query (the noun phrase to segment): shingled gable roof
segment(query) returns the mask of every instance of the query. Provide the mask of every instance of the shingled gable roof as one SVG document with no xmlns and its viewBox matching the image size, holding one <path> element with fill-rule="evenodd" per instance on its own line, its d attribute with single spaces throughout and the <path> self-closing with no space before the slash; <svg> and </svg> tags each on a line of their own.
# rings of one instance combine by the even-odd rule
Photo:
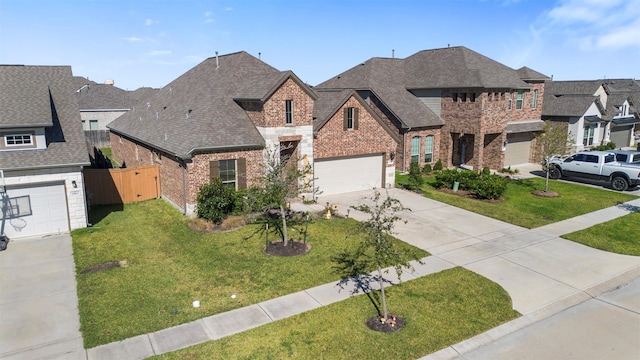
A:
<svg viewBox="0 0 640 360">
<path fill-rule="evenodd" d="M 439 126 L 445 125 L 443 120 L 427 107 L 415 96 L 408 91 L 403 84 L 404 70 L 401 59 L 377 58 L 372 58 L 320 84 L 314 89 L 344 89 L 365 90 L 373 92 L 385 105 L 401 123 L 401 128 L 413 128 Z"/>
<path fill-rule="evenodd" d="M 546 81 L 551 80 L 551 78 L 543 74 L 525 66 L 517 70 L 519 76 L 521 80 L 528 81 Z"/>
<path fill-rule="evenodd" d="M 264 140 L 246 113 L 236 101 L 243 99 L 265 100 L 281 84 L 289 78 L 299 81 L 291 72 L 281 72 L 245 52 L 239 52 L 207 59 L 182 75 L 151 96 L 141 99 L 132 110 L 113 121 L 108 127 L 114 132 L 131 138 L 180 158 L 189 159 L 195 152 L 238 149 L 260 148 L 264 146 Z"/>
<path fill-rule="evenodd" d="M 81 111 L 84 110 L 129 110 L 132 106 L 133 101 L 130 92 L 108 84 L 89 84 L 89 85 L 82 87 L 76 91 L 76 96 Z"/>
<path fill-rule="evenodd" d="M 314 109 L 313 113 L 314 121 L 313 128 L 314 134 L 318 133 L 322 128 L 341 107 L 353 96 L 392 137 L 397 143 L 401 140 L 397 133 L 390 128 L 361 97 L 354 89 L 316 89 L 317 99 L 314 105 Z"/>
<path fill-rule="evenodd" d="M 465 47 L 461 46 L 446 48 L 424 50 L 412 55 L 405 59 L 405 85 L 406 89 L 469 88 L 496 88 L 519 89 L 528 89 L 532 86 L 521 80 L 518 72 L 511 68 Z"/>
<path fill-rule="evenodd" d="M 81 124 L 78 105 L 74 96 L 75 89 L 73 84 L 71 66 L 39 66 L 1 65 L 0 70 L 0 128 L 4 129 L 26 127 L 44 127 L 47 144 L 46 149 L 13 151 L 0 151 L 0 168 L 7 170 L 46 168 L 65 166 L 79 166 L 90 165 L 85 139 Z"/>
</svg>

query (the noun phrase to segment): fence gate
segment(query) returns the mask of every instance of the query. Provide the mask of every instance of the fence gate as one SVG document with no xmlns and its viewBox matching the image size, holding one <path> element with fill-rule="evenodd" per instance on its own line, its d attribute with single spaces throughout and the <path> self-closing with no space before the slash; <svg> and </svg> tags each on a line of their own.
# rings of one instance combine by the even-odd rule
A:
<svg viewBox="0 0 640 360">
<path fill-rule="evenodd" d="M 159 165 L 151 165 L 132 168 L 116 169 L 84 169 L 83 173 L 88 200 L 89 205 L 124 204 L 156 198 L 160 197 L 160 190 L 159 169 Z"/>
</svg>

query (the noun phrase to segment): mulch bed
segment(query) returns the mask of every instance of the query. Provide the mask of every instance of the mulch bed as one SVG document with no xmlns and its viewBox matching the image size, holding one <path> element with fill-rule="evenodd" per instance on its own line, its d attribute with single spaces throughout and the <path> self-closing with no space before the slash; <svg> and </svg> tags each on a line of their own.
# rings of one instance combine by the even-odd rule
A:
<svg viewBox="0 0 640 360">
<path fill-rule="evenodd" d="M 459 190 L 455 192 L 453 190 L 449 188 L 444 187 L 439 189 L 441 191 L 446 193 L 463 197 L 477 200 L 490 203 L 499 203 L 503 202 L 507 199 L 503 197 L 501 197 L 498 199 L 482 199 L 476 196 L 474 192 L 466 190 Z"/>
<path fill-rule="evenodd" d="M 289 240 L 287 246 L 284 246 L 284 241 L 278 241 L 270 242 L 264 249 L 265 253 L 269 255 L 278 256 L 294 256 L 305 255 L 311 248 L 310 244 L 297 241 Z"/>
<path fill-rule="evenodd" d="M 397 331 L 401 329 L 405 326 L 405 320 L 400 317 L 395 316 L 395 324 L 392 325 L 392 319 L 387 320 L 383 323 L 380 316 L 370 317 L 366 322 L 368 328 L 375 331 L 384 332 L 388 333 Z"/>
<path fill-rule="evenodd" d="M 557 193 L 552 191 L 536 190 L 532 192 L 533 195 L 538 196 L 551 198 L 555 198 L 561 196 Z"/>
</svg>

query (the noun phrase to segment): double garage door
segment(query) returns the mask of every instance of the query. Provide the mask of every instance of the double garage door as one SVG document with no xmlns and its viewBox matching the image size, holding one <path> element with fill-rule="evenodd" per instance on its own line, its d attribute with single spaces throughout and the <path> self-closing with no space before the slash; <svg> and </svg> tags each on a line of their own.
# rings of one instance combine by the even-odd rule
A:
<svg viewBox="0 0 640 360">
<path fill-rule="evenodd" d="M 610 135 L 610 140 L 615 143 L 617 148 L 625 147 L 629 146 L 632 134 L 633 125 L 626 125 L 624 126 L 620 126 L 612 127 Z"/>
<path fill-rule="evenodd" d="M 505 167 L 514 165 L 525 164 L 530 162 L 531 147 L 534 136 L 532 133 L 515 133 L 507 135 L 507 145 L 505 151 L 505 158 L 504 165 Z"/>
<path fill-rule="evenodd" d="M 2 202 L 2 219 L 0 223 L 1 230 L 11 239 L 15 238 L 67 232 L 69 231 L 69 222 L 65 189 L 63 183 L 57 184 L 42 184 L 11 186 L 7 186 Z"/>
<path fill-rule="evenodd" d="M 315 185 L 322 195 L 329 195 L 364 190 L 369 190 L 375 188 L 380 188 L 384 186 L 384 172 L 385 168 L 383 154 L 372 155 L 344 158 L 332 159 L 316 159 L 314 162 L 314 169 Z"/>
</svg>

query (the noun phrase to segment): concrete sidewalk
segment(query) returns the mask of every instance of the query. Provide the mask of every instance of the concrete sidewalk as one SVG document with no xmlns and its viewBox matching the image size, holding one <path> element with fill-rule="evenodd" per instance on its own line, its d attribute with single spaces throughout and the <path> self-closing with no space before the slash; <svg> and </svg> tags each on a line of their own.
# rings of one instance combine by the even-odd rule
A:
<svg viewBox="0 0 640 360">
<path fill-rule="evenodd" d="M 514 309 L 520 312 L 523 316 L 488 332 L 430 355 L 427 359 L 448 359 L 474 352 L 512 334 L 521 332 L 624 284 L 635 282 L 640 275 L 640 257 L 618 255 L 593 249 L 559 238 L 563 234 L 626 214 L 640 206 L 640 199 L 627 203 L 623 206 L 608 208 L 595 215 L 590 214 L 568 220 L 563 224 L 530 230 L 495 220 L 398 189 L 389 189 L 389 194 L 413 211 L 401 214 L 409 223 L 397 223 L 396 229 L 398 238 L 430 252 L 423 265 L 416 264 L 414 273 L 403 272 L 403 282 L 460 265 L 480 274 L 501 285 L 511 295 Z M 171 328 L 84 350 L 78 332 L 77 301 L 69 236 L 66 246 L 47 244 L 38 251 L 64 253 L 65 264 L 59 273 L 47 271 L 48 261 L 27 260 L 26 266 L 20 267 L 26 257 L 17 257 L 12 253 L 0 254 L 0 276 L 6 272 L 25 274 L 15 280 L 3 275 L 0 303 L 15 307 L 15 317 L 2 310 L 2 333 L 0 358 L 16 359 L 68 358 L 97 360 L 108 359 L 141 359 L 227 336 L 349 298 L 353 287 L 342 289 L 334 282 Z M 54 313 L 47 311 L 49 305 L 42 302 L 29 303 L 30 299 L 43 297 L 38 287 L 49 283 L 51 277 L 67 278 L 67 282 L 51 288 L 52 297 L 59 288 L 65 299 L 65 308 L 60 308 Z M 320 203 L 336 204 L 344 215 L 349 206 L 361 203 L 364 196 L 371 196 L 371 191 L 321 197 Z M 56 331 L 43 326 L 50 334 L 28 335 L 20 330 L 24 321 L 33 322 L 28 328 L 33 329 L 42 327 L 36 322 L 54 323 L 58 321 L 65 326 Z M 9 251 L 18 253 L 31 246 L 43 246 L 36 240 L 22 244 L 11 242 Z M 40 276 L 46 281 L 38 283 L 36 274 L 27 275 L 30 263 L 45 270 Z M 634 340 L 640 339 L 640 328 L 627 329 L 625 336 Z M 351 210 L 348 215 L 362 221 L 364 214 Z M 621 315 L 629 323 L 638 324 L 627 312 Z M 22 284 L 27 284 L 30 276 L 36 285 L 20 290 Z M 36 318 L 19 306 L 37 309 Z M 5 288 L 17 295 L 5 297 Z M 631 302 L 639 300 L 637 294 L 631 294 Z M 396 279 L 392 272 L 388 279 Z M 49 346 L 54 344 L 65 349 Z"/>
</svg>

